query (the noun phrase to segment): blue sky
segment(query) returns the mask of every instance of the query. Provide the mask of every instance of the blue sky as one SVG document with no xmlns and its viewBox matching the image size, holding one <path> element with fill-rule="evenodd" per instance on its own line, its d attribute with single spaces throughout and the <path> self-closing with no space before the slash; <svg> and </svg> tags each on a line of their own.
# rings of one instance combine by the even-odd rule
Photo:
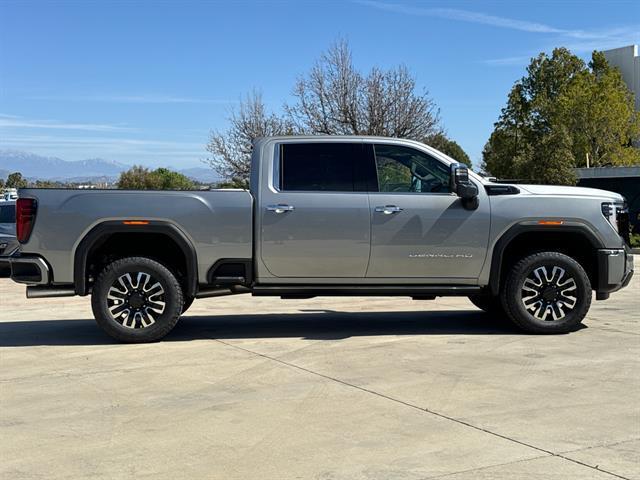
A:
<svg viewBox="0 0 640 480">
<path fill-rule="evenodd" d="M 178 1 L 170 2 L 118 1 L 36 2 L 0 1 L 0 148 L 18 149 L 69 160 L 100 157 L 125 163 L 185 167 L 198 166 L 207 155 L 204 148 L 210 129 L 225 129 L 230 111 L 242 96 L 254 88 L 261 90 L 269 107 L 278 110 L 283 102 L 291 100 L 291 90 L 297 76 L 306 72 L 322 52 L 338 38 L 346 38 L 352 47 L 355 62 L 362 70 L 406 64 L 440 107 L 444 128 L 479 164 L 482 150 L 512 84 L 521 77 L 531 55 L 564 45 L 585 59 L 593 49 L 613 48 L 640 42 L 640 2 L 601 1 L 421 2 L 375 0 L 306 2 L 302 1 L 252 2 Z"/>
</svg>

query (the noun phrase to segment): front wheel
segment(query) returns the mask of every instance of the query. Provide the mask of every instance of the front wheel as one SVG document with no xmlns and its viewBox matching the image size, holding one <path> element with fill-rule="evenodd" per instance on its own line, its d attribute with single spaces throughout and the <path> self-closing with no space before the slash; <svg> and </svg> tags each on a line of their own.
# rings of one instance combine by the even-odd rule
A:
<svg viewBox="0 0 640 480">
<path fill-rule="evenodd" d="M 522 329 L 530 333 L 544 334 L 565 333 L 575 330 L 586 316 L 590 306 L 592 293 L 590 281 L 583 267 L 573 258 L 557 252 L 540 252 L 526 257 L 519 261 L 508 274 L 501 296 L 502 304 L 507 314 L 514 323 Z"/>
<path fill-rule="evenodd" d="M 92 290 L 92 309 L 98 325 L 108 334 L 119 341 L 131 343 L 143 343 L 157 341 L 166 335 L 177 323 L 183 308 L 183 294 L 179 282 L 170 270 L 156 261 L 143 257 L 129 257 L 111 262 L 98 276 Z"/>
</svg>

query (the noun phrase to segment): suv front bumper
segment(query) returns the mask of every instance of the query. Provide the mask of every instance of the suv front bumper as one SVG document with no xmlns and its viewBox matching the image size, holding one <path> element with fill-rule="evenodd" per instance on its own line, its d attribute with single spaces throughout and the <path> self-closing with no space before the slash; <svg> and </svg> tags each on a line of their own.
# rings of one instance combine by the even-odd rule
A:
<svg viewBox="0 0 640 480">
<path fill-rule="evenodd" d="M 631 280 L 634 272 L 634 261 L 630 248 L 626 247 L 623 249 L 599 249 L 597 253 L 597 272 L 596 299 L 600 300 L 608 298 L 609 294 L 627 286 Z"/>
</svg>

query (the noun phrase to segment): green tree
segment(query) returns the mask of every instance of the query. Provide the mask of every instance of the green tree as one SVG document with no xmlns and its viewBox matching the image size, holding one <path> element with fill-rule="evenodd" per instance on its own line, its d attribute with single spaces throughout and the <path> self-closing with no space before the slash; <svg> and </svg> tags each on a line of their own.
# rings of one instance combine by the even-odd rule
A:
<svg viewBox="0 0 640 480">
<path fill-rule="evenodd" d="M 247 189 L 249 188 L 249 184 L 247 180 L 243 179 L 236 178 L 232 178 L 229 180 L 225 180 L 217 183 L 215 188 L 224 189 L 239 189 L 237 188 Z"/>
<path fill-rule="evenodd" d="M 618 71 L 609 67 L 601 52 L 594 52 L 589 66 L 565 48 L 554 49 L 550 57 L 542 53 L 532 60 L 527 69 L 527 75 L 517 82 L 510 92 L 505 106 L 483 151 L 483 169 L 494 176 L 560 184 L 575 184 L 574 167 L 586 166 L 588 157 L 590 166 L 608 165 L 625 165 L 640 163 L 640 152 L 631 146 L 631 141 L 640 137 L 640 122 L 633 104 L 633 97 L 622 80 Z"/>
<path fill-rule="evenodd" d="M 188 190 L 194 188 L 194 182 L 184 175 L 178 172 L 172 171 L 166 168 L 159 168 L 150 173 L 151 182 L 157 189 L 168 190 Z"/>
<path fill-rule="evenodd" d="M 34 184 L 33 184 L 35 188 L 55 188 L 59 185 L 56 182 L 48 180 L 36 180 Z"/>
<path fill-rule="evenodd" d="M 444 153 L 455 160 L 466 165 L 470 168 L 472 167 L 472 162 L 467 154 L 458 143 L 450 139 L 443 133 L 437 133 L 424 139 L 424 143 Z"/>
<path fill-rule="evenodd" d="M 152 171 L 142 166 L 134 166 L 130 169 L 121 173 L 117 184 L 119 189 L 142 190 L 186 190 L 194 188 L 194 182 L 184 175 L 166 168 L 159 168 Z"/>
<path fill-rule="evenodd" d="M 27 180 L 23 178 L 22 174 L 19 172 L 12 172 L 7 178 L 5 185 L 6 188 L 25 188 L 28 184 Z"/>
<path fill-rule="evenodd" d="M 580 72 L 558 100 L 556 124 L 564 125 L 569 129 L 572 142 L 572 150 L 578 167 L 587 166 L 587 161 L 593 167 L 611 165 L 631 165 L 640 163 L 640 149 L 631 147 L 630 140 L 640 137 L 640 115 L 635 111 L 633 94 L 627 88 L 618 70 L 609 66 L 602 52 L 594 52 L 588 71 Z"/>
<path fill-rule="evenodd" d="M 139 165 L 135 165 L 128 170 L 121 173 L 117 184 L 120 189 L 140 190 L 153 189 L 155 188 L 152 182 L 149 169 Z"/>
<path fill-rule="evenodd" d="M 2 180 L 0 177 L 0 191 L 2 191 L 3 190 L 5 186 L 5 182 L 3 178 Z"/>
</svg>

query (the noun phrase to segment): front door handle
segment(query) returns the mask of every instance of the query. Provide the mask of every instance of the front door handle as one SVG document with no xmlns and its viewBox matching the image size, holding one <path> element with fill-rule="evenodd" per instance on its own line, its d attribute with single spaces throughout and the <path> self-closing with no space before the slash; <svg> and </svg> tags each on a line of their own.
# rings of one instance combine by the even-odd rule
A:
<svg viewBox="0 0 640 480">
<path fill-rule="evenodd" d="M 269 211 L 276 212 L 274 213 L 280 214 L 294 210 L 294 206 L 283 204 L 279 204 L 275 205 L 269 205 L 265 208 Z"/>
<path fill-rule="evenodd" d="M 387 205 L 385 206 L 379 206 L 375 207 L 375 212 L 382 213 L 386 215 L 388 215 L 396 213 L 401 212 L 403 209 L 394 205 Z"/>
</svg>

